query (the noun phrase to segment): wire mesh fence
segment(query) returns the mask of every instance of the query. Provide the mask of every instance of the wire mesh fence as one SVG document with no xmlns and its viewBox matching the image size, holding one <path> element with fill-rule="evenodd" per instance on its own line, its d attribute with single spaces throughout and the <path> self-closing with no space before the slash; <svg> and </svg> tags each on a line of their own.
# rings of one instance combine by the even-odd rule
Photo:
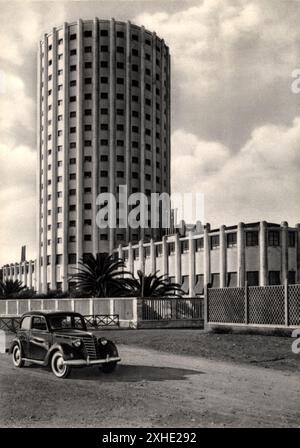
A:
<svg viewBox="0 0 300 448">
<path fill-rule="evenodd" d="M 294 285 L 285 285 L 258 286 L 235 288 L 211 288 L 207 289 L 207 323 L 214 323 L 239 324 L 255 325 L 278 326 L 300 326 L 300 284 Z"/>
</svg>

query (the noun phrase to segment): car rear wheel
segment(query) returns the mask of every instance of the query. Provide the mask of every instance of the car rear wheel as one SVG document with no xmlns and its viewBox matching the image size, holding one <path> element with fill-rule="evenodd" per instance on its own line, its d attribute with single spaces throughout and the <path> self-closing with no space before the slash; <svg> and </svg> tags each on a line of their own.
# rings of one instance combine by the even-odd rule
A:
<svg viewBox="0 0 300 448">
<path fill-rule="evenodd" d="M 63 354 L 58 351 L 53 354 L 53 355 L 51 359 L 51 369 L 55 376 L 59 378 L 65 378 L 69 375 L 70 371 L 71 370 L 69 366 L 64 363 Z"/>
<path fill-rule="evenodd" d="M 21 353 L 21 349 L 19 345 L 17 343 L 13 348 L 12 353 L 12 357 L 14 366 L 20 368 L 24 366 L 24 362 L 22 359 Z"/>
</svg>

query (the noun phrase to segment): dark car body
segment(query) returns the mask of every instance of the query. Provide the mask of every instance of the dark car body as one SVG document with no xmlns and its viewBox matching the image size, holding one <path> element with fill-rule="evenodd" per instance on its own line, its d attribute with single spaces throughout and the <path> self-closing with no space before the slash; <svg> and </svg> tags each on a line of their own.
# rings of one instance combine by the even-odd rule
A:
<svg viewBox="0 0 300 448">
<path fill-rule="evenodd" d="M 20 367 L 27 361 L 45 366 L 50 365 L 56 376 L 63 377 L 67 376 L 71 367 L 78 367 L 98 365 L 104 367 L 103 370 L 112 371 L 113 369 L 120 360 L 117 349 L 114 343 L 104 338 L 98 338 L 91 332 L 87 331 L 86 325 L 83 316 L 78 313 L 72 312 L 54 312 L 32 311 L 24 314 L 21 319 L 20 328 L 17 332 L 16 336 L 11 343 L 10 352 L 13 356 L 13 361 L 16 367 Z M 57 375 L 51 363 L 56 352 L 55 359 L 60 355 L 60 364 L 68 372 L 63 375 Z M 18 360 L 15 358 L 18 353 Z"/>
</svg>

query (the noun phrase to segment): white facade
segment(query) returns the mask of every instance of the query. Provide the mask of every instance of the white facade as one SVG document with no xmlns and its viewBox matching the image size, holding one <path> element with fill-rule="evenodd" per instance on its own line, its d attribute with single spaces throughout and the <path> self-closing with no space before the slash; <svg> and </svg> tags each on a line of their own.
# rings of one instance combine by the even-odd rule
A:
<svg viewBox="0 0 300 448">
<path fill-rule="evenodd" d="M 186 236 L 182 237 L 177 234 L 164 236 L 160 242 L 152 240 L 148 243 L 130 244 L 126 246 L 119 246 L 115 251 L 119 257 L 125 260 L 127 269 L 135 274 L 140 270 L 148 274 L 157 271 L 159 275 L 167 274 L 173 281 L 181 284 L 187 295 L 192 297 L 203 293 L 204 286 L 209 284 L 213 287 L 227 287 L 243 286 L 247 280 L 248 285 L 256 285 L 283 284 L 286 279 L 291 283 L 300 283 L 300 224 L 290 228 L 285 221 L 280 225 L 263 221 L 258 223 L 239 224 L 231 227 L 222 226 L 218 229 L 211 229 L 207 223 L 202 234 L 191 232 Z M 27 270 L 24 269 L 25 262 L 2 267 L 4 280 L 9 278 L 21 280 L 26 286 L 35 287 L 36 262 L 26 262 Z"/>
<path fill-rule="evenodd" d="M 38 58 L 38 140 L 37 255 L 37 290 L 44 293 L 49 289 L 68 289 L 69 275 L 85 254 L 111 251 L 119 243 L 125 244 L 133 240 L 137 241 L 141 238 L 161 238 L 160 230 L 132 230 L 128 228 L 99 229 L 96 224 L 96 214 L 100 208 L 96 204 L 97 194 L 107 192 L 117 194 L 119 185 L 127 185 L 128 193 L 142 192 L 149 196 L 153 192 L 170 192 L 170 51 L 161 38 L 141 27 L 113 20 L 101 20 L 95 19 L 68 24 L 55 28 L 44 36 L 39 45 Z"/>
<path fill-rule="evenodd" d="M 263 222 L 258 223 L 240 224 L 230 227 L 222 226 L 218 229 L 211 230 L 209 223 L 205 226 L 203 234 L 197 234 L 190 232 L 188 236 L 181 238 L 178 234 L 166 236 L 159 242 L 141 243 L 134 245 L 130 244 L 126 247 L 119 246 L 118 255 L 126 261 L 127 269 L 135 274 L 139 269 L 148 274 L 157 271 L 161 275 L 166 274 L 175 282 L 181 284 L 186 293 L 192 297 L 203 293 L 204 286 L 209 284 L 213 287 L 244 286 L 246 281 L 250 285 L 283 284 L 286 279 L 291 283 L 300 283 L 300 223 L 293 228 L 284 221 L 281 225 Z"/>
</svg>

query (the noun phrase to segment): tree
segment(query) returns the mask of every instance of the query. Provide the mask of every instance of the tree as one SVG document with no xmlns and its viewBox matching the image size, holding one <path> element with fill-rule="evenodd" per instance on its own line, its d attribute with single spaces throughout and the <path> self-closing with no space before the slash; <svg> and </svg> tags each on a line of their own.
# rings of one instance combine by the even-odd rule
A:
<svg viewBox="0 0 300 448">
<path fill-rule="evenodd" d="M 89 253 L 84 259 L 79 262 L 80 267 L 76 268 L 77 272 L 71 277 L 76 283 L 77 289 L 90 296 L 91 297 L 111 297 L 115 295 L 119 295 L 122 288 L 123 282 L 122 274 L 129 274 L 124 271 L 125 265 L 123 260 L 107 253 L 99 253 L 95 256 Z"/>
<path fill-rule="evenodd" d="M 9 280 L 1 281 L 0 284 L 0 297 L 4 299 L 11 297 L 18 294 L 21 291 L 25 289 L 25 286 L 22 286 L 22 282 L 18 280 L 14 280 L 8 279 Z"/>
<path fill-rule="evenodd" d="M 157 276 L 158 271 L 153 274 L 145 275 L 140 269 L 137 273 L 138 277 L 130 277 L 122 279 L 123 295 L 139 297 L 141 298 L 148 297 L 180 297 L 184 292 L 179 284 L 170 281 L 166 275 Z"/>
</svg>

